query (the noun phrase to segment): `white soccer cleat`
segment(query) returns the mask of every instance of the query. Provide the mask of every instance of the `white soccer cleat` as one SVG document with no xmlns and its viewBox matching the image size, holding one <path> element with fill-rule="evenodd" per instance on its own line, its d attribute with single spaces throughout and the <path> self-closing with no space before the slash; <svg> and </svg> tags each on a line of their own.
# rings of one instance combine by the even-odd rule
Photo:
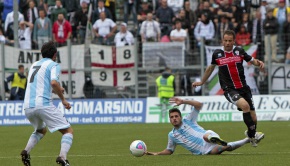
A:
<svg viewBox="0 0 290 166">
<path fill-rule="evenodd" d="M 253 147 L 257 147 L 258 145 L 255 139 L 256 138 L 249 138 L 250 140 L 250 142 Z"/>
<path fill-rule="evenodd" d="M 251 143 L 253 147 L 257 147 L 258 146 L 257 143 L 258 143 L 263 139 L 265 134 L 261 132 L 256 132 L 255 134 L 255 138 L 249 138 L 250 139 L 250 143 Z M 245 134 L 247 137 L 248 137 L 247 131 L 246 129 Z"/>
<path fill-rule="evenodd" d="M 256 132 L 255 135 L 255 139 L 258 144 L 262 139 L 263 139 L 265 134 L 261 132 Z"/>
</svg>

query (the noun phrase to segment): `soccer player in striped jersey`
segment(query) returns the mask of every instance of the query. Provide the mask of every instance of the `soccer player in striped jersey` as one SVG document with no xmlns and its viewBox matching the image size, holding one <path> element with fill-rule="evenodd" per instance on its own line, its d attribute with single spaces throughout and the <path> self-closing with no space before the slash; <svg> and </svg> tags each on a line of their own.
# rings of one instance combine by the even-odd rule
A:
<svg viewBox="0 0 290 166">
<path fill-rule="evenodd" d="M 245 133 L 250 139 L 251 143 L 253 147 L 257 147 L 257 143 L 264 138 L 264 133 L 260 132 L 256 132 L 257 124 L 257 118 L 251 91 L 250 87 L 247 84 L 245 77 L 245 73 L 243 63 L 245 61 L 250 63 L 255 66 L 259 67 L 259 69 L 265 73 L 264 64 L 262 61 L 258 60 L 247 54 L 243 48 L 234 46 L 235 40 L 235 32 L 231 30 L 225 30 L 223 37 L 223 49 L 216 49 L 213 54 L 211 64 L 206 69 L 203 77 L 201 81 L 192 83 L 192 86 L 195 87 L 203 85 L 207 80 L 210 76 L 214 70 L 217 65 L 219 69 L 218 74 L 221 88 L 223 89 L 224 95 L 228 101 L 232 103 L 237 106 L 239 111 L 243 111 L 243 119 L 248 129 Z"/>
<path fill-rule="evenodd" d="M 25 166 L 30 166 L 30 152 L 39 141 L 43 138 L 46 133 L 48 128 L 50 132 L 58 131 L 62 133 L 61 148 L 59 156 L 56 160 L 57 164 L 64 166 L 69 166 L 69 163 L 67 159 L 67 154 L 72 144 L 73 136 L 73 130 L 69 123 L 64 116 L 62 112 L 55 107 L 52 102 L 52 92 L 58 95 L 63 104 L 66 109 L 70 109 L 71 107 L 67 100 L 63 96 L 64 89 L 60 86 L 59 82 L 60 68 L 59 64 L 55 62 L 57 53 L 57 49 L 53 41 L 44 44 L 41 49 L 42 57 L 43 57 L 40 61 L 34 62 L 29 71 L 27 85 L 27 90 L 25 95 L 24 104 L 25 115 L 35 129 L 31 135 L 25 148 L 21 153 L 22 161 Z"/>
<path fill-rule="evenodd" d="M 197 117 L 202 107 L 202 103 L 194 100 L 183 100 L 179 98 L 171 98 L 170 101 L 171 103 L 175 103 L 177 106 L 183 104 L 188 104 L 194 107 L 192 110 L 187 116 L 182 119 L 181 113 L 179 109 L 173 108 L 169 110 L 169 116 L 171 124 L 174 126 L 173 130 L 169 132 L 168 137 L 168 141 L 167 148 L 160 152 L 146 152 L 147 155 L 171 155 L 174 151 L 177 145 L 180 145 L 195 155 L 199 155 L 220 154 L 225 151 L 232 151 L 250 142 L 250 140 L 248 137 L 244 139 L 238 141 L 232 142 L 227 143 L 226 141 L 222 140 L 218 134 L 211 130 L 206 130 L 202 127 L 198 125 L 197 121 Z"/>
</svg>

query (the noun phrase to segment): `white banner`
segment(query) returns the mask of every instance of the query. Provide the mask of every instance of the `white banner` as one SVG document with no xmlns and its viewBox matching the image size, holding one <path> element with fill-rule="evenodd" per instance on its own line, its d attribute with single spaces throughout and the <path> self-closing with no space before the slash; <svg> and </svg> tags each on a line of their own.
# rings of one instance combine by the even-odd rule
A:
<svg viewBox="0 0 290 166">
<path fill-rule="evenodd" d="M 134 68 L 127 68 L 125 69 L 121 69 L 117 70 L 117 86 L 129 86 L 133 84 L 135 84 L 135 76 L 134 72 L 135 74 Z"/>
<path fill-rule="evenodd" d="M 121 65 L 134 64 L 135 60 L 135 52 L 134 50 L 135 46 L 133 45 L 129 46 L 119 47 L 116 48 L 116 63 L 117 65 Z"/>
<path fill-rule="evenodd" d="M 166 43 L 158 42 L 146 42 L 142 44 L 143 48 L 142 53 L 143 59 L 143 67 L 147 68 L 156 67 L 166 67 L 164 66 L 171 67 L 184 67 L 184 48 L 185 46 L 183 42 L 170 42 Z"/>
<path fill-rule="evenodd" d="M 102 65 L 112 65 L 113 63 L 113 54 L 112 47 L 110 46 L 105 46 L 95 45 L 91 44 L 90 46 L 91 52 L 91 61 L 94 65 L 94 63 Z M 101 65 L 100 67 L 102 67 Z"/>
<path fill-rule="evenodd" d="M 72 97 L 75 98 L 79 98 L 84 97 L 83 90 L 85 76 L 84 78 L 84 72 L 72 72 L 71 77 L 72 77 L 71 88 Z M 67 99 L 69 96 L 68 90 L 69 86 L 69 76 L 67 72 L 63 72 L 60 77 L 60 82 L 61 86 L 65 89 L 64 95 Z M 54 98 L 58 98 L 58 96 L 57 95 L 53 95 Z"/>
<path fill-rule="evenodd" d="M 198 120 L 203 122 L 212 121 L 243 121 L 243 115 L 242 111 L 238 111 L 236 106 L 229 102 L 222 96 L 200 96 L 196 97 L 180 97 L 183 99 L 200 101 L 204 104 L 201 110 Z M 290 120 L 290 106 L 289 95 L 254 95 L 253 98 L 258 121 L 265 121 L 274 120 L 272 121 L 281 120 Z M 147 97 L 146 119 L 146 123 L 156 123 L 169 122 L 168 111 L 173 106 L 169 104 L 162 109 L 162 104 L 161 106 L 159 102 L 159 98 L 155 97 Z M 193 108 L 189 105 L 185 105 L 183 104 L 178 107 L 180 110 L 183 116 L 189 113 Z"/>
<path fill-rule="evenodd" d="M 105 69 L 105 68 L 102 70 L 92 72 L 92 80 L 94 85 L 107 86 L 114 86 L 114 73 L 112 69 Z"/>
<path fill-rule="evenodd" d="M 130 86 L 135 84 L 135 75 L 134 68 L 125 68 L 123 69 L 114 70 L 112 69 L 105 69 L 98 71 L 96 71 L 92 72 L 92 78 L 93 82 L 95 85 L 108 86 Z"/>
<path fill-rule="evenodd" d="M 91 57 L 92 65 L 93 67 L 102 68 L 119 68 L 132 67 L 134 66 L 135 58 L 135 49 L 134 51 L 135 46 L 131 46 L 117 47 L 111 46 L 95 45 L 91 45 Z"/>
<path fill-rule="evenodd" d="M 5 46 L 4 51 L 5 49 L 5 68 L 8 69 L 17 69 L 18 65 L 22 64 L 24 67 L 29 69 L 32 64 L 33 63 L 43 58 L 42 57 L 40 50 L 24 50 L 8 46 Z M 84 67 L 84 45 L 73 45 L 72 48 L 72 56 L 71 54 L 72 68 L 75 69 L 83 69 Z M 61 69 L 66 70 L 68 69 L 68 49 L 66 45 L 65 47 L 63 47 L 57 48 L 59 53 L 57 57 L 57 63 L 59 63 L 61 67 Z"/>
<path fill-rule="evenodd" d="M 24 50 L 8 46 L 5 46 L 5 67 L 6 71 L 12 70 L 17 71 L 18 65 L 23 64 L 28 71 L 30 67 L 34 62 L 42 59 L 42 56 L 40 50 Z M 82 90 L 84 83 L 84 72 L 75 72 L 74 68 L 75 69 L 83 69 L 84 67 L 84 45 L 73 45 L 72 48 L 72 56 L 71 54 L 72 68 L 72 97 L 75 98 L 83 97 L 84 96 Z M 57 63 L 59 63 L 61 67 L 62 71 L 62 73 L 60 77 L 60 81 L 61 85 L 65 88 L 65 94 L 64 94 L 67 99 L 68 95 L 68 48 L 66 45 L 65 47 L 56 48 L 58 49 Z M 7 72 L 6 77 L 10 75 L 12 73 L 8 73 Z M 54 97 L 58 97 L 56 96 L 54 95 Z"/>
<path fill-rule="evenodd" d="M 272 71 L 271 75 L 272 81 L 272 90 L 275 91 L 281 91 L 290 90 L 290 67 L 289 65 L 285 66 L 284 64 L 281 64 L 281 66 L 279 66 L 276 64 L 274 65 L 272 65 Z"/>
<path fill-rule="evenodd" d="M 256 84 L 255 78 L 254 77 L 255 73 L 254 72 L 255 66 L 251 65 L 249 65 L 244 61 L 243 63 L 244 67 L 244 71 L 247 83 L 251 89 L 253 95 L 255 95 L 259 94 L 259 90 Z M 216 67 L 214 71 L 212 73 L 208 80 L 210 83 L 210 85 L 209 90 L 210 88 L 209 94 L 212 95 L 219 95 L 223 94 L 223 92 L 220 86 L 218 78 L 218 68 Z M 212 59 L 212 55 L 214 51 L 214 50 L 223 48 L 221 47 L 223 46 L 205 46 L 206 51 L 207 65 L 209 66 L 211 63 Z M 252 45 L 244 49 L 246 50 L 246 51 L 249 55 L 254 56 L 256 55 L 257 45 Z"/>
<path fill-rule="evenodd" d="M 135 47 L 131 46 L 117 47 L 97 45 L 91 45 L 91 51 L 92 63 L 91 65 L 93 69 L 96 68 L 100 69 L 100 70 L 92 72 L 92 80 L 95 85 L 108 86 L 128 86 L 135 85 L 135 74 L 134 70 L 135 54 Z"/>
</svg>

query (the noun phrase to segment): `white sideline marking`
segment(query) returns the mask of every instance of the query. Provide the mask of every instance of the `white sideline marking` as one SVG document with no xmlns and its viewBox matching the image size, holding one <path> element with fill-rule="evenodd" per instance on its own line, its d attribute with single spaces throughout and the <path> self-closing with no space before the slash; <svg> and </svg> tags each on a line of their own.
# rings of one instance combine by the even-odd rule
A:
<svg viewBox="0 0 290 166">
<path fill-rule="evenodd" d="M 249 153 L 235 153 L 229 152 L 231 153 L 221 154 L 224 155 L 256 155 L 263 155 L 280 154 L 290 154 L 290 152 L 265 152 Z M 68 157 L 117 157 L 126 156 L 130 156 L 132 155 L 128 153 L 128 154 L 121 155 L 116 154 L 108 155 L 68 155 Z M 20 154 L 19 156 L 10 156 L 2 157 L 1 155 L 0 159 L 9 159 L 20 158 Z M 53 158 L 58 156 L 33 156 L 32 154 L 31 158 Z M 177 155 L 190 155 L 194 156 L 194 155 L 187 153 L 181 153 L 179 154 L 174 154 Z M 214 155 L 209 155 L 212 156 Z"/>
</svg>

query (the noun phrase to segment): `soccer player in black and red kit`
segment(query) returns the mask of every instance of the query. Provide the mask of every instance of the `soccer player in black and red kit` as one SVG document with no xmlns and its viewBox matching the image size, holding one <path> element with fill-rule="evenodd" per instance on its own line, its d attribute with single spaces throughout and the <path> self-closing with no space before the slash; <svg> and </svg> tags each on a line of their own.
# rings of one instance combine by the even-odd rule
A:
<svg viewBox="0 0 290 166">
<path fill-rule="evenodd" d="M 231 30 L 225 30 L 223 37 L 223 48 L 215 50 L 212 56 L 212 61 L 210 66 L 208 66 L 201 81 L 202 82 L 195 82 L 191 85 L 194 87 L 200 86 L 204 84 L 212 73 L 216 65 L 220 68 L 218 73 L 221 87 L 224 91 L 224 95 L 228 101 L 236 105 L 240 111 L 243 111 L 243 119 L 248 129 L 245 134 L 251 139 L 252 146 L 256 147 L 259 141 L 264 138 L 264 133 L 260 132 L 256 132 L 257 123 L 257 119 L 253 102 L 252 95 L 250 88 L 246 82 L 244 73 L 243 60 L 252 64 L 259 67 L 261 71 L 264 71 L 264 64 L 263 62 L 248 55 L 243 48 L 234 46 L 235 40 L 235 32 Z"/>
</svg>

